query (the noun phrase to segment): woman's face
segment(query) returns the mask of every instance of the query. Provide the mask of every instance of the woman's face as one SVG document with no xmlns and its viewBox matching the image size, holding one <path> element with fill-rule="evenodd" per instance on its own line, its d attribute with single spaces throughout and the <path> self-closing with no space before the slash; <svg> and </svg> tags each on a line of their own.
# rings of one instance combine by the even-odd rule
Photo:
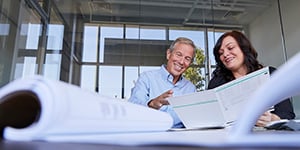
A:
<svg viewBox="0 0 300 150">
<path fill-rule="evenodd" d="M 228 36 L 223 39 L 222 44 L 219 50 L 220 59 L 222 63 L 223 63 L 225 67 L 233 72 L 240 70 L 245 68 L 244 59 L 244 55 L 240 47 L 235 39 L 231 36 Z"/>
</svg>

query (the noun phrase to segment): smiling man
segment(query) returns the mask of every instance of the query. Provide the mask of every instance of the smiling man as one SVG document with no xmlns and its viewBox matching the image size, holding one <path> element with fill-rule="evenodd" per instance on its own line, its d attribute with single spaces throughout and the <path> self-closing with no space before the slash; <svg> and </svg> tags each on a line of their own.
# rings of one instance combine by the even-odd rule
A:
<svg viewBox="0 0 300 150">
<path fill-rule="evenodd" d="M 173 127 L 176 128 L 184 127 L 181 121 L 176 114 L 173 109 L 169 104 L 167 99 L 172 96 L 176 96 L 196 92 L 196 87 L 189 81 L 182 76 L 182 75 L 187 69 L 193 61 L 195 54 L 196 47 L 192 40 L 183 37 L 179 37 L 172 43 L 169 49 L 167 49 L 166 54 L 167 64 L 163 64 L 160 69 L 154 70 L 149 71 L 141 73 L 134 87 L 131 92 L 131 96 L 128 101 L 134 103 L 138 104 L 152 108 L 169 113 L 173 118 Z"/>
</svg>

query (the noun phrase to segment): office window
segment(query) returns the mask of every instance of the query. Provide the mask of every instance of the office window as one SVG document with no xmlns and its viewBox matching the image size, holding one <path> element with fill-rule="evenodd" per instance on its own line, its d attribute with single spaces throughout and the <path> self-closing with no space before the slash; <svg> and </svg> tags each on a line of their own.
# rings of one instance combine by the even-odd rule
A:
<svg viewBox="0 0 300 150">
<path fill-rule="evenodd" d="M 125 33 L 125 39 L 139 39 L 140 35 L 140 33 L 139 26 L 127 25 L 126 24 Z"/>
<path fill-rule="evenodd" d="M 198 30 L 200 29 L 194 30 L 178 29 L 172 29 L 172 27 L 169 31 L 169 38 L 170 40 L 174 40 L 179 37 L 185 37 L 189 38 L 194 41 L 195 44 L 198 48 L 203 49 L 205 48 L 204 41 L 204 31 Z"/>
<path fill-rule="evenodd" d="M 20 63 L 16 63 L 15 70 L 14 78 L 16 79 L 19 78 L 31 76 L 35 74 L 36 74 L 37 70 L 36 57 L 31 57 L 25 56 L 23 57 L 19 57 L 18 59 Z"/>
<path fill-rule="evenodd" d="M 125 83 L 124 90 L 124 99 L 126 99 L 130 98 L 131 92 L 131 90 L 134 86 L 138 77 L 138 69 L 139 71 L 138 67 L 134 66 L 126 66 L 125 69 L 125 73 L 124 71 L 125 75 L 124 82 Z"/>
<path fill-rule="evenodd" d="M 81 88 L 87 89 L 91 91 L 96 91 L 96 66 L 94 65 L 82 65 L 81 72 L 81 80 L 80 84 Z"/>
<path fill-rule="evenodd" d="M 60 71 L 65 69 L 61 69 L 62 63 L 62 59 L 63 55 L 62 54 L 64 38 L 64 34 L 65 28 L 63 24 L 63 22 L 55 10 L 51 8 L 51 12 L 50 23 L 48 26 L 46 35 L 47 37 L 47 43 L 46 48 L 47 46 L 46 52 L 43 73 L 44 77 L 45 76 L 52 79 L 59 80 L 61 75 L 64 76 L 64 75 L 65 74 Z M 67 49 L 66 46 L 65 49 Z"/>
<path fill-rule="evenodd" d="M 141 26 L 140 31 L 140 39 L 146 39 L 161 40 L 166 40 L 166 29 L 162 27 L 155 27 L 145 26 Z"/>
<path fill-rule="evenodd" d="M 47 49 L 50 50 L 62 50 L 63 39 L 64 33 L 64 26 L 61 24 L 49 24 L 48 28 L 47 39 Z"/>
<path fill-rule="evenodd" d="M 103 63 L 105 58 L 104 59 L 104 54 L 105 48 L 104 50 L 105 44 L 105 40 L 108 38 L 112 38 L 123 39 L 123 26 L 101 26 L 100 29 L 100 55 L 99 59 L 101 63 Z"/>
<path fill-rule="evenodd" d="M 126 99 L 130 98 L 131 92 L 131 90 L 134 86 L 138 78 L 139 74 L 145 71 L 156 69 L 158 69 L 161 67 L 159 66 L 139 66 L 141 67 L 133 66 L 126 66 L 125 68 L 125 72 L 124 80 L 125 78 L 124 84 L 125 82 L 124 91 L 124 99 Z"/>
<path fill-rule="evenodd" d="M 85 37 L 101 39 L 99 40 L 92 40 L 84 39 L 84 41 L 89 42 L 94 41 L 90 44 L 84 43 L 84 45 L 93 45 L 92 52 L 84 46 L 84 53 L 90 53 L 94 60 L 87 62 L 83 59 L 83 64 L 91 65 L 99 68 L 99 76 L 93 77 L 94 74 L 97 74 L 95 68 L 92 78 L 86 74 L 81 77 L 81 83 L 85 84 L 89 83 L 93 84 L 88 88 L 90 89 L 109 96 L 127 99 L 130 97 L 131 90 L 140 73 L 148 70 L 157 69 L 166 61 L 165 55 L 166 51 L 170 44 L 169 40 L 173 40 L 179 37 L 187 37 L 193 40 L 196 46 L 204 51 L 206 48 L 204 36 L 205 34 L 205 30 L 201 28 L 170 27 L 168 32 L 165 27 L 154 26 L 120 25 L 114 25 L 104 24 L 106 25 L 95 26 L 89 25 L 85 27 L 85 31 L 92 32 L 92 36 L 87 36 L 89 33 L 84 33 Z M 214 40 L 224 32 L 220 32 L 215 33 L 208 31 L 208 35 L 209 39 L 208 44 L 208 49 L 211 50 L 214 45 Z M 208 72 L 204 65 L 202 66 L 193 66 L 196 67 L 200 67 L 200 73 L 202 77 L 206 77 Z M 99 48 L 99 62 L 97 62 L 97 45 Z M 213 54 L 208 51 L 209 56 Z M 95 80 L 96 84 L 91 82 Z M 214 57 L 210 56 L 210 60 Z M 90 27 L 92 29 L 88 31 Z M 204 86 L 206 84 L 204 80 Z"/>
<path fill-rule="evenodd" d="M 39 24 L 37 24 L 29 22 L 21 25 L 21 31 L 20 33 L 22 38 L 23 36 L 21 43 L 20 48 L 23 48 L 29 50 L 36 50 L 38 49 L 39 39 L 41 35 L 41 25 Z"/>
<path fill-rule="evenodd" d="M 40 47 L 43 47 L 42 43 L 40 42 L 43 28 L 42 19 L 40 15 L 35 11 L 30 8 L 26 5 L 22 3 L 23 7 L 22 6 L 20 10 L 19 23 L 20 21 L 19 29 L 20 27 L 19 34 L 20 36 L 17 37 L 16 41 L 15 41 L 17 45 L 15 50 L 14 53 L 16 53 L 13 58 L 14 60 L 13 68 L 14 70 L 13 75 L 14 79 L 28 76 L 38 73 L 38 57 L 43 57 L 45 56 L 40 56 L 38 52 L 41 51 Z"/>
<path fill-rule="evenodd" d="M 99 69 L 99 92 L 100 94 L 112 97 L 118 98 L 122 98 L 121 94 L 122 90 L 122 66 L 100 66 Z"/>
<path fill-rule="evenodd" d="M 9 34 L 10 24 L 4 23 L 0 23 L 0 36 L 7 36 Z"/>
<path fill-rule="evenodd" d="M 209 58 L 208 62 L 209 60 L 210 65 L 216 65 L 215 58 L 214 59 L 213 49 L 215 44 L 220 36 L 225 32 L 227 31 L 209 31 L 208 34 L 208 46 Z"/>
<path fill-rule="evenodd" d="M 44 68 L 44 76 L 45 76 L 52 79 L 58 79 L 60 78 L 61 62 L 61 54 L 57 54 L 53 53 L 54 54 L 46 54 L 46 58 Z"/>
<path fill-rule="evenodd" d="M 83 54 L 82 61 L 87 62 L 95 62 L 97 61 L 97 57 L 98 41 L 98 26 L 86 26 L 84 27 L 83 50 Z"/>
</svg>

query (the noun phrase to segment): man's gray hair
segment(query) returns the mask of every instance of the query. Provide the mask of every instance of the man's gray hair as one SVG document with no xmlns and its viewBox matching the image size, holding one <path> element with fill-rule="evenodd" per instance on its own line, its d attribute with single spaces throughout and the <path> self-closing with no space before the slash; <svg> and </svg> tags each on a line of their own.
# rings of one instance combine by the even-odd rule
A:
<svg viewBox="0 0 300 150">
<path fill-rule="evenodd" d="M 174 49 L 174 47 L 176 43 L 180 43 L 190 45 L 192 46 L 194 51 L 193 52 L 193 59 L 195 57 L 196 49 L 196 47 L 194 43 L 191 39 L 184 37 L 179 37 L 174 41 L 173 41 L 169 48 L 169 49 L 171 53 Z"/>
</svg>

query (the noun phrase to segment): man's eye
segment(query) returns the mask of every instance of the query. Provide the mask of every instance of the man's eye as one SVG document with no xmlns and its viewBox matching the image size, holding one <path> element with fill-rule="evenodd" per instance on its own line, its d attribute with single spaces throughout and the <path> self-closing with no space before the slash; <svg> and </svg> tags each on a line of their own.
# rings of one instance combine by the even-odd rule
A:
<svg viewBox="0 0 300 150">
<path fill-rule="evenodd" d="M 176 53 L 177 56 L 182 56 L 182 54 L 180 53 Z"/>
<path fill-rule="evenodd" d="M 184 58 L 187 60 L 185 61 L 191 62 L 192 58 L 188 57 Z"/>
</svg>

